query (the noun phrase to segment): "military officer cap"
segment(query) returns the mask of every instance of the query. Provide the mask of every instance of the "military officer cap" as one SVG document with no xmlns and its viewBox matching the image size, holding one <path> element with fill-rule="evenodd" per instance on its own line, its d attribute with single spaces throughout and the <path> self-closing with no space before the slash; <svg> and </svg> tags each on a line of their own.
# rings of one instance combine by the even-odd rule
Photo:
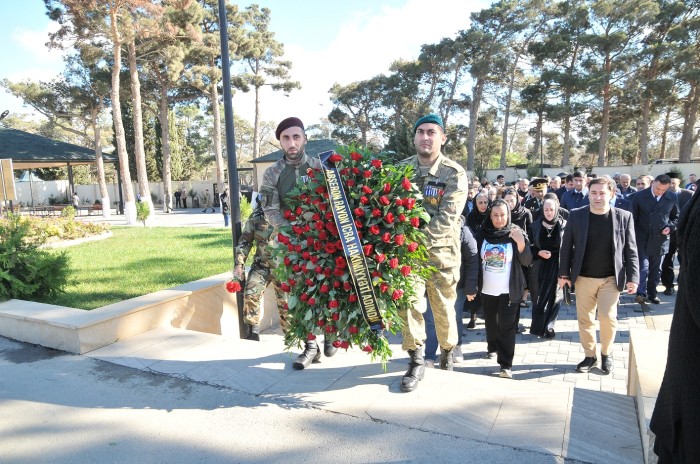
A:
<svg viewBox="0 0 700 464">
<path fill-rule="evenodd" d="M 667 176 L 672 179 L 682 179 L 681 175 L 680 175 L 676 172 L 672 171 L 666 173 Z"/>
<path fill-rule="evenodd" d="M 548 186 L 548 182 L 547 179 L 543 178 L 536 178 L 531 181 L 530 185 L 536 190 L 541 191 L 546 191 Z"/>
</svg>

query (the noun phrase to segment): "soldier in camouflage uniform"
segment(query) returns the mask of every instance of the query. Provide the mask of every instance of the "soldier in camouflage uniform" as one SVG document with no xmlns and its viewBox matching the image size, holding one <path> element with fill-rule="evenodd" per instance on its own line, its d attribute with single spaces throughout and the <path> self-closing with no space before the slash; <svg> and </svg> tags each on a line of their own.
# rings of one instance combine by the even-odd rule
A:
<svg viewBox="0 0 700 464">
<path fill-rule="evenodd" d="M 466 202 L 468 191 L 467 174 L 461 166 L 441 153 L 441 148 L 446 141 L 443 122 L 438 115 L 430 114 L 419 119 L 414 126 L 414 141 L 418 154 L 401 162 L 414 166 L 414 182 L 423 194 L 423 205 L 432 220 L 422 228 L 428 238 L 428 250 L 430 262 L 437 270 L 427 281 L 416 281 L 416 294 L 418 299 L 410 309 L 401 309 L 400 314 L 404 321 L 402 348 L 408 351 L 410 358 L 409 368 L 402 379 L 401 387 L 402 391 L 414 391 L 423 377 L 425 368 L 424 347 L 426 336 L 423 314 L 426 309 L 425 292 L 433 312 L 437 337 L 441 348 L 440 369 L 452 370 L 453 362 L 452 351 L 458 340 L 455 318 L 456 289 L 459 278 L 461 260 L 460 249 L 460 216 Z"/>
<path fill-rule="evenodd" d="M 282 214 L 286 208 L 285 198 L 288 193 L 295 188 L 299 181 L 305 182 L 308 178 L 307 173 L 308 168 L 321 169 L 320 159 L 305 154 L 305 147 L 307 139 L 302 121 L 295 117 L 284 119 L 276 128 L 276 137 L 280 142 L 284 157 L 265 170 L 261 187 L 262 205 L 267 221 L 276 230 L 289 223 Z M 297 357 L 293 364 L 294 368 L 300 370 L 319 360 L 321 355 L 318 345 L 315 340 L 307 341 L 303 353 Z M 337 350 L 329 341 L 324 340 L 324 354 L 328 357 L 333 356 Z"/>
<path fill-rule="evenodd" d="M 244 225 L 238 245 L 235 251 L 235 263 L 234 274 L 238 279 L 242 280 L 244 273 L 245 264 L 254 244 L 256 249 L 252 265 L 245 283 L 244 296 L 244 320 L 247 326 L 246 339 L 259 341 L 259 320 L 261 301 L 265 290 L 270 283 L 274 284 L 277 303 L 277 307 L 281 309 L 285 302 L 285 295 L 273 278 L 271 271 L 272 258 L 270 254 L 266 249 L 273 231 L 265 219 L 262 205 L 259 203 L 251 216 Z M 280 324 L 284 330 L 287 326 L 283 311 L 280 311 Z"/>
</svg>

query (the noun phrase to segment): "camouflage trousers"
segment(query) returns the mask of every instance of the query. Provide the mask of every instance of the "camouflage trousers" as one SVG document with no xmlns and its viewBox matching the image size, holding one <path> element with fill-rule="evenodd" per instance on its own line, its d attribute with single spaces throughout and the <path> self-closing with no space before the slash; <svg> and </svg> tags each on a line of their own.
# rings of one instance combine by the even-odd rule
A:
<svg viewBox="0 0 700 464">
<path fill-rule="evenodd" d="M 257 325 L 260 321 L 260 310 L 263 297 L 263 293 L 269 284 L 272 283 L 275 291 L 276 301 L 280 319 L 280 325 L 285 332 L 288 328 L 288 324 L 284 316 L 283 306 L 286 302 L 286 294 L 280 289 L 271 272 L 268 268 L 253 264 L 248 275 L 245 283 L 244 298 L 244 320 L 247 325 Z"/>
<path fill-rule="evenodd" d="M 456 323 L 455 303 L 457 296 L 456 288 L 459 277 L 459 267 L 454 268 L 440 269 L 433 273 L 427 281 L 415 280 L 416 299 L 409 308 L 400 308 L 399 315 L 404 319 L 402 350 L 414 350 L 425 343 L 426 337 L 424 314 L 427 308 L 426 293 L 434 316 L 436 333 L 439 345 L 447 351 L 457 344 L 458 338 Z"/>
</svg>

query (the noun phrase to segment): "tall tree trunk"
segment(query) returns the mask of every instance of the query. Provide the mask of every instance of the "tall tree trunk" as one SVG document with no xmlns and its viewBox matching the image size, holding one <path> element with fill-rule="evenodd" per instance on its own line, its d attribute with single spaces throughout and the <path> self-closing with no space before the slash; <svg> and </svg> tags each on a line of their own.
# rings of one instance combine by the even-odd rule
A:
<svg viewBox="0 0 700 464">
<path fill-rule="evenodd" d="M 504 120 L 502 132 L 501 157 L 500 158 L 500 169 L 506 169 L 506 156 L 508 144 L 508 130 L 509 116 L 512 98 L 512 95 L 514 86 L 515 74 L 517 70 L 517 66 L 520 56 L 519 52 L 516 56 L 510 71 L 510 79 L 504 114 Z"/>
<path fill-rule="evenodd" d="M 134 145 L 137 175 L 138 189 L 142 202 L 146 202 L 149 206 L 149 218 L 155 214 L 148 181 L 144 144 L 142 106 L 140 87 L 136 58 L 136 51 L 135 40 L 132 36 L 128 43 L 128 57 L 130 78 L 134 133 Z"/>
<path fill-rule="evenodd" d="M 111 206 L 105 178 L 104 163 L 102 154 L 101 133 L 101 129 L 97 119 L 103 110 L 103 104 L 100 98 L 100 103 L 98 107 L 91 109 L 91 120 L 90 118 L 94 136 L 94 146 L 97 170 L 98 172 L 98 181 L 100 192 L 103 216 L 106 218 L 111 216 Z"/>
<path fill-rule="evenodd" d="M 158 116 L 161 127 L 162 166 L 162 174 L 164 190 L 164 194 L 163 211 L 167 213 L 172 210 L 172 190 L 170 134 L 169 113 L 169 109 L 168 88 L 162 80 L 161 82 L 159 108 Z"/>
<path fill-rule="evenodd" d="M 223 193 L 224 185 L 224 164 L 222 152 L 221 116 L 220 111 L 219 97 L 217 85 L 217 82 L 212 82 L 210 86 L 210 96 L 214 121 L 213 133 L 214 139 L 214 147 L 216 166 L 216 181 L 218 185 L 218 191 Z"/>
<path fill-rule="evenodd" d="M 470 112 L 469 135 L 467 149 L 467 170 L 474 171 L 475 151 L 476 129 L 480 102 L 483 91 L 484 82 L 483 78 L 478 78 L 473 89 L 472 100 L 470 107 Z"/>
<path fill-rule="evenodd" d="M 570 150 L 571 128 L 571 112 L 572 107 L 571 103 L 573 90 L 570 87 L 566 87 L 564 95 L 565 109 L 563 135 L 564 143 L 561 167 L 569 165 L 570 161 Z M 578 57 L 579 45 L 578 40 L 572 54 L 572 58 L 568 68 L 568 75 L 573 77 L 576 64 Z"/>
<path fill-rule="evenodd" d="M 122 119 L 120 97 L 121 48 L 122 44 L 121 37 L 117 24 L 117 15 L 114 8 L 110 8 L 110 14 L 114 61 L 112 71 L 111 103 L 119 163 L 119 167 L 122 183 L 122 189 L 125 202 L 125 213 L 126 223 L 130 225 L 136 223 L 136 211 L 133 191 L 129 168 L 129 162 L 126 147 L 125 133 Z"/>
<path fill-rule="evenodd" d="M 679 154 L 679 162 L 684 163 L 690 162 L 692 155 L 692 149 L 698 138 L 695 132 L 695 125 L 697 118 L 698 111 L 700 108 L 700 82 L 696 82 L 691 83 L 691 87 L 683 107 L 684 117 L 683 128 L 680 141 Z"/>
<path fill-rule="evenodd" d="M 610 107 L 610 79 L 611 59 L 608 53 L 605 58 L 605 73 L 603 89 L 603 105 L 599 146 L 598 159 L 597 165 L 601 167 L 606 165 L 607 151 L 607 145 L 609 129 Z"/>
<path fill-rule="evenodd" d="M 533 151 L 533 161 L 541 160 L 542 141 L 543 139 L 542 135 L 543 123 L 543 117 L 544 111 L 540 110 L 537 114 L 535 141 Z"/>
<path fill-rule="evenodd" d="M 670 118 L 672 110 L 672 106 L 670 104 L 667 109 L 664 121 L 662 132 L 660 152 L 660 159 L 664 159 L 666 154 L 667 137 L 670 125 Z"/>
<path fill-rule="evenodd" d="M 259 95 L 260 87 L 255 86 L 255 91 L 254 125 L 253 144 L 253 158 L 255 159 L 259 157 L 260 147 L 260 116 Z"/>
</svg>

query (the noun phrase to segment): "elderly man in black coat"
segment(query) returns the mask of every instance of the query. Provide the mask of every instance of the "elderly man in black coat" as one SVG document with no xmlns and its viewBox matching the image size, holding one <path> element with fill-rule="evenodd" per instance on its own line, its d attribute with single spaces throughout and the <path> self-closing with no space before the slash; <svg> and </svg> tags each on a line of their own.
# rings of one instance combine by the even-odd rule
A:
<svg viewBox="0 0 700 464">
<path fill-rule="evenodd" d="M 654 451 L 659 457 L 658 464 L 675 463 L 700 463 L 700 395 L 697 390 L 700 383 L 700 306 L 697 302 L 696 296 L 700 287 L 700 224 L 700 197 L 695 195 L 682 211 L 678 229 L 679 257 L 680 265 L 678 292 L 669 338 L 668 357 L 664 376 L 650 424 L 650 428 L 656 436 L 654 447 Z"/>
<path fill-rule="evenodd" d="M 656 177 L 651 187 L 635 193 L 632 197 L 632 209 L 638 253 L 641 271 L 636 300 L 639 304 L 645 304 L 646 300 L 659 305 L 660 301 L 657 295 L 657 287 L 660 281 L 661 263 L 662 258 L 669 250 L 671 232 L 675 230 L 679 213 L 678 202 L 675 194 L 669 191 L 671 180 L 668 175 L 663 174 Z"/>
<path fill-rule="evenodd" d="M 669 252 L 664 257 L 661 266 L 661 282 L 665 289 L 663 293 L 666 295 L 671 295 L 676 292 L 674 287 L 675 277 L 674 262 L 677 250 L 677 234 L 674 230 L 670 236 Z M 671 184 L 669 190 L 675 193 L 679 208 L 682 212 L 684 205 L 688 203 L 692 197 L 694 192 L 680 187 L 681 181 L 680 175 L 674 172 L 667 173 L 671 179 Z"/>
</svg>

